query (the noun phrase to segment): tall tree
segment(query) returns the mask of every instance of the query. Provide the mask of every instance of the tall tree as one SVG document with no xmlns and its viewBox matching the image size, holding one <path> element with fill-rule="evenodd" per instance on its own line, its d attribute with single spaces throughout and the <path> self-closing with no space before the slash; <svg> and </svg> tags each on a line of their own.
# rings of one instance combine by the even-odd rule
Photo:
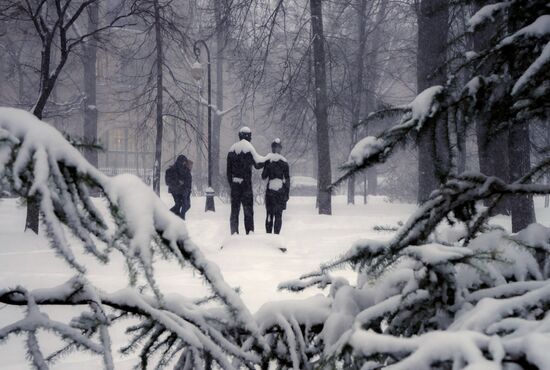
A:
<svg viewBox="0 0 550 370">
<path fill-rule="evenodd" d="M 332 180 L 331 169 L 328 112 L 327 85 L 323 27 L 322 0 L 310 0 L 310 7 L 313 53 L 313 57 L 315 81 L 315 113 L 317 128 L 317 152 L 318 158 L 317 162 L 318 174 L 318 204 L 319 214 L 325 214 L 329 215 L 332 213 L 331 200 L 331 192 L 329 188 Z"/>
<path fill-rule="evenodd" d="M 87 9 L 88 19 L 87 32 L 93 35 L 82 44 L 83 53 L 82 54 L 84 91 L 83 112 L 84 119 L 83 130 L 83 134 L 84 138 L 87 143 L 95 143 L 97 139 L 98 110 L 97 107 L 97 76 L 96 72 L 97 50 L 97 44 L 98 40 L 95 34 L 98 27 L 99 9 L 99 3 L 95 2 Z M 84 157 L 94 166 L 98 167 L 98 151 L 91 148 L 84 148 Z"/>
<path fill-rule="evenodd" d="M 525 117 L 521 115 L 516 115 L 510 121 L 508 140 L 509 175 L 511 181 L 516 181 L 523 177 L 531 171 L 531 158 L 530 125 L 531 117 Z M 536 222 L 533 199 L 531 194 L 513 194 L 509 200 L 509 204 L 511 213 L 512 231 L 517 232 Z M 517 58 L 512 52 L 507 55 L 507 61 L 508 73 L 515 79 L 519 79 L 523 77 L 523 71 L 530 66 L 531 61 L 526 58 Z M 506 24 L 511 32 L 517 32 L 524 27 L 529 26 L 529 20 L 522 19 L 518 17 L 509 17 Z M 514 95 L 514 87 L 509 95 Z M 546 31 L 548 38 L 550 32 Z M 548 43 L 545 50 L 549 48 Z M 547 13 L 545 17 L 550 17 Z M 510 108 L 513 104 L 508 105 Z"/>
<path fill-rule="evenodd" d="M 449 2 L 445 0 L 423 0 L 419 3 L 418 12 L 418 43 L 417 66 L 417 89 L 419 93 L 432 85 L 444 85 L 447 79 L 445 65 L 449 24 L 448 20 L 449 10 Z M 418 201 L 423 202 L 428 199 L 431 192 L 438 187 L 447 175 L 450 167 L 450 161 L 448 131 L 446 118 L 442 117 L 436 124 L 423 125 L 418 136 L 419 172 L 419 186 Z"/>
<path fill-rule="evenodd" d="M 38 118 L 42 119 L 47 102 L 64 67 L 75 49 L 98 32 L 117 24 L 119 20 L 124 19 L 127 15 L 116 15 L 107 21 L 104 26 L 92 32 L 80 33 L 74 30 L 75 24 L 81 17 L 97 0 L 80 1 L 70 0 L 59 0 L 53 1 L 43 0 L 27 1 L 23 3 L 13 0 L 4 2 L 4 16 L 20 21 L 30 22 L 36 35 L 39 39 L 41 44 L 39 75 L 39 85 L 37 97 L 31 112 Z M 39 215 L 40 211 L 37 199 L 31 196 L 28 200 L 27 205 L 26 228 L 38 233 L 39 227 Z"/>
<path fill-rule="evenodd" d="M 501 108 L 500 104 L 495 104 L 494 100 L 490 99 L 490 91 L 487 91 L 487 96 L 480 96 L 479 103 L 484 105 L 485 107 L 478 116 L 476 124 L 476 134 L 480 172 L 489 176 L 495 176 L 505 181 L 510 181 L 509 171 L 508 154 L 508 130 L 499 127 L 506 119 L 506 114 Z M 474 51 L 479 52 L 489 47 L 495 34 L 495 27 L 490 24 L 485 24 L 476 28 L 473 34 L 473 45 Z M 510 214 L 508 201 L 508 197 L 503 197 L 497 204 L 493 206 L 491 211 L 493 215 L 500 214 L 506 215 Z M 481 73 L 485 74 L 490 72 L 492 67 L 491 63 L 487 63 L 482 66 Z M 486 2 L 485 1 L 477 0 L 474 5 L 474 11 L 481 9 Z M 500 119 L 494 119 L 500 117 Z"/>
<path fill-rule="evenodd" d="M 155 46 L 156 82 L 156 114 L 155 118 L 156 126 L 155 154 L 153 170 L 153 188 L 158 196 L 160 193 L 161 168 L 162 164 L 161 158 L 162 154 L 163 130 L 163 68 L 164 64 L 163 43 L 160 8 L 159 0 L 153 0 L 154 14 Z"/>
<path fill-rule="evenodd" d="M 511 181 L 515 181 L 526 175 L 531 170 L 531 165 L 529 131 L 529 122 L 517 122 L 511 125 L 508 137 L 509 173 Z M 532 223 L 536 222 L 532 195 L 513 194 L 509 199 L 509 204 L 511 213 L 512 231 L 517 232 L 525 228 Z"/>
<path fill-rule="evenodd" d="M 386 18 L 387 6 L 388 0 L 381 0 L 378 9 L 375 20 L 375 27 L 372 33 L 372 39 L 370 48 L 367 59 L 368 85 L 366 91 L 366 101 L 365 105 L 367 114 L 374 112 L 377 108 L 377 91 L 380 78 L 380 75 L 377 71 L 377 61 L 382 40 L 382 26 Z M 367 193 L 369 194 L 376 195 L 378 191 L 378 170 L 376 166 L 367 169 L 366 173 L 368 184 Z"/>
<path fill-rule="evenodd" d="M 354 145 L 357 137 L 357 131 L 356 127 L 359 122 L 361 111 L 361 105 L 364 88 L 363 84 L 364 68 L 364 58 L 367 38 L 365 33 L 367 18 L 366 16 L 367 0 L 359 0 L 357 16 L 357 45 L 358 43 L 356 58 L 355 62 L 356 74 L 351 85 L 355 87 L 353 94 L 352 118 L 350 128 L 351 143 Z M 348 181 L 348 187 L 347 204 L 355 204 L 355 175 L 352 175 Z"/>
</svg>

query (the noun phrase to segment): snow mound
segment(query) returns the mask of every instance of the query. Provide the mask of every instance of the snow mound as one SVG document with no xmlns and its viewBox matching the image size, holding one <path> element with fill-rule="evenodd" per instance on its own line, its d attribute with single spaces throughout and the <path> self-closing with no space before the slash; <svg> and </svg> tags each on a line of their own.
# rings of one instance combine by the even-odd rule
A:
<svg viewBox="0 0 550 370">
<path fill-rule="evenodd" d="M 280 236 L 275 234 L 251 234 L 249 235 L 233 235 L 225 240 L 221 248 L 224 251 L 229 251 L 241 253 L 260 252 L 267 251 L 280 252 L 285 253 L 287 250 L 284 239 Z"/>
</svg>

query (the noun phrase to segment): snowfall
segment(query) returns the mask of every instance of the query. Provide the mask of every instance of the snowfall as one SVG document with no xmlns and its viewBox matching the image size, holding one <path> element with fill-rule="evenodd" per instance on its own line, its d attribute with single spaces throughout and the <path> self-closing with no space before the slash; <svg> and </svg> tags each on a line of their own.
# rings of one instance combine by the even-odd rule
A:
<svg viewBox="0 0 550 370">
<path fill-rule="evenodd" d="M 257 312 L 263 304 L 269 301 L 299 298 L 328 293 L 313 289 L 298 294 L 277 290 L 277 285 L 286 280 L 295 279 L 304 273 L 316 270 L 320 264 L 332 260 L 348 250 L 355 240 L 364 239 L 386 240 L 392 236 L 392 231 L 399 222 L 404 222 L 415 209 L 415 205 L 388 202 L 384 197 L 369 197 L 368 204 L 364 205 L 361 198 L 357 198 L 356 205 L 347 205 L 345 196 L 334 196 L 333 216 L 323 216 L 316 213 L 314 197 L 291 197 L 288 208 L 284 215 L 283 230 L 281 236 L 265 234 L 264 225 L 265 210 L 262 205 L 255 205 L 256 234 L 252 235 L 229 236 L 229 205 L 217 200 L 215 213 L 204 213 L 204 198 L 192 198 L 192 209 L 187 213 L 187 224 L 191 237 L 207 257 L 219 266 L 224 277 L 231 286 L 240 288 L 241 297 L 252 313 Z M 0 285 L 4 287 L 21 285 L 31 288 L 51 287 L 66 281 L 74 274 L 63 261 L 55 256 L 44 236 L 24 232 L 25 208 L 17 199 L 1 199 L 0 204 Z M 207 293 L 207 289 L 200 278 L 187 269 L 182 269 L 176 264 L 158 260 L 155 264 L 155 272 L 162 291 L 166 293 L 180 293 L 187 296 L 200 297 Z M 89 261 L 89 279 L 107 292 L 123 288 L 127 281 L 123 260 L 115 261 L 105 266 L 98 264 L 91 256 L 78 255 L 84 261 Z M 11 336 L 9 340 L 0 344 L 0 369 L 26 369 L 30 366 L 26 360 L 21 338 Z M 53 364 L 52 369 L 96 369 L 101 367 L 101 358 L 82 353 L 74 353 Z M 22 309 L 0 305 L 0 328 L 23 316 Z M 543 198 L 535 198 L 538 223 L 550 226 L 550 208 L 543 208 Z M 46 307 L 45 311 L 54 319 L 65 319 L 76 312 L 77 308 L 58 308 Z M 116 369 L 130 369 L 135 363 L 135 358 L 115 355 Z M 114 348 L 120 347 L 126 336 L 121 328 L 112 332 Z M 45 349 L 55 349 L 59 342 L 52 336 L 41 342 Z M 509 228 L 510 220 L 506 217 L 497 217 L 490 222 Z M 164 188 L 160 196 L 168 207 L 172 206 L 171 197 Z M 353 283 L 356 275 L 350 270 L 337 273 Z"/>
</svg>

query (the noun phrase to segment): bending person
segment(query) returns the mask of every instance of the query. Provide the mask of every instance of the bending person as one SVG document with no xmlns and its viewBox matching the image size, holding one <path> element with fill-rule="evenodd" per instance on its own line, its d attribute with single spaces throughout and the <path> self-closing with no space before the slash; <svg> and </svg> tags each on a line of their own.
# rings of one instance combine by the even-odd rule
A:
<svg viewBox="0 0 550 370">
<path fill-rule="evenodd" d="M 171 209 L 171 211 L 185 220 L 186 213 L 189 209 L 191 205 L 190 202 L 190 198 L 192 187 L 192 179 L 191 170 L 192 162 L 184 155 L 179 155 L 177 158 L 175 163 L 166 170 L 165 177 L 166 184 L 168 185 L 168 190 L 173 196 L 175 205 Z"/>
</svg>

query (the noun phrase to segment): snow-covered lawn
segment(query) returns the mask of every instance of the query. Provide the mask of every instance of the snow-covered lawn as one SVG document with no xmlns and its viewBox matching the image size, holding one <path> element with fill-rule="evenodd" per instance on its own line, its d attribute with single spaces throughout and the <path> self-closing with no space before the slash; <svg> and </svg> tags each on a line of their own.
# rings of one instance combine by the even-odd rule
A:
<svg viewBox="0 0 550 370">
<path fill-rule="evenodd" d="M 320 263 L 329 261 L 348 249 L 355 240 L 363 238 L 376 239 L 388 239 L 392 232 L 374 230 L 375 225 L 396 226 L 399 221 L 405 221 L 414 209 L 414 205 L 387 203 L 381 198 L 369 198 L 369 205 L 363 205 L 359 198 L 356 206 L 346 206 L 344 197 L 339 196 L 334 198 L 333 216 L 317 216 L 312 197 L 292 197 L 284 219 L 282 236 L 265 235 L 264 226 L 265 211 L 263 206 L 255 206 L 256 235 L 229 238 L 229 206 L 217 200 L 217 213 L 204 213 L 204 198 L 193 198 L 187 223 L 191 236 L 210 260 L 218 264 L 226 280 L 231 286 L 240 287 L 243 299 L 251 311 L 255 312 L 267 301 L 297 297 L 296 294 L 277 291 L 277 286 L 281 281 L 297 278 L 302 274 L 316 269 Z M 49 287 L 65 282 L 73 274 L 48 246 L 46 238 L 23 232 L 25 209 L 14 199 L 0 200 L 0 287 L 14 286 L 20 284 L 30 288 Z M 181 293 L 187 296 L 202 296 L 206 289 L 201 280 L 187 269 L 181 269 L 177 264 L 161 260 L 155 262 L 156 276 L 164 293 Z M 101 266 L 90 257 L 81 256 L 90 262 L 89 278 L 102 289 L 112 291 L 124 287 L 126 271 L 122 260 L 113 259 L 109 265 Z M 0 369 L 25 369 L 29 366 L 25 361 L 20 339 L 11 337 L 8 342 L 0 344 Z M 80 354 L 68 357 L 53 367 L 59 369 L 96 369 L 100 363 L 99 359 Z M 20 316 L 20 309 L 0 305 L 0 328 Z M 536 199 L 538 221 L 546 226 L 550 226 L 550 211 L 542 207 L 542 199 Z M 53 316 L 65 321 L 70 308 L 51 308 L 47 311 Z M 116 330 L 113 334 L 114 348 L 118 349 L 124 334 Z M 134 360 L 118 358 L 117 367 L 130 368 Z M 354 274 L 350 271 L 337 272 L 354 283 Z M 171 196 L 163 192 L 162 197 L 168 207 L 172 205 Z M 493 221 L 508 228 L 509 219 L 499 218 Z M 301 294 L 301 298 L 319 293 L 314 288 Z M 55 341 L 46 342 L 46 347 L 55 346 Z M 286 248 L 286 252 L 281 252 L 280 247 Z"/>
</svg>

